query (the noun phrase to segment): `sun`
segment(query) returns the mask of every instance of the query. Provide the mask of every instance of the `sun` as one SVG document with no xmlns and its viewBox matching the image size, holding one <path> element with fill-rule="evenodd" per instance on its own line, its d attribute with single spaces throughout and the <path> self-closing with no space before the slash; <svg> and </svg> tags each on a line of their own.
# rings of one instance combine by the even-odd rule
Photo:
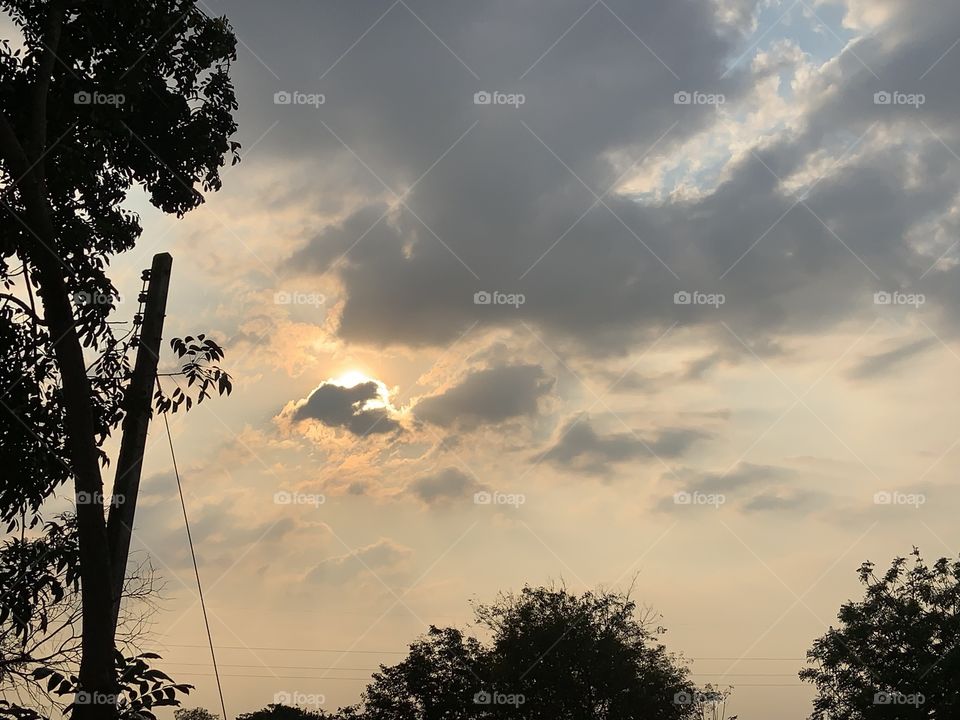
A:
<svg viewBox="0 0 960 720">
<path fill-rule="evenodd" d="M 326 381 L 327 383 L 346 388 L 352 388 L 365 383 L 374 383 L 377 388 L 377 398 L 368 400 L 364 403 L 363 408 L 365 410 L 386 408 L 390 407 L 389 391 L 386 385 L 378 379 L 370 376 L 358 370 L 350 370 L 337 377 Z"/>
<path fill-rule="evenodd" d="M 346 388 L 351 388 L 364 383 L 371 382 L 379 383 L 379 381 L 358 370 L 350 370 L 335 378 L 329 380 L 328 382 Z"/>
</svg>

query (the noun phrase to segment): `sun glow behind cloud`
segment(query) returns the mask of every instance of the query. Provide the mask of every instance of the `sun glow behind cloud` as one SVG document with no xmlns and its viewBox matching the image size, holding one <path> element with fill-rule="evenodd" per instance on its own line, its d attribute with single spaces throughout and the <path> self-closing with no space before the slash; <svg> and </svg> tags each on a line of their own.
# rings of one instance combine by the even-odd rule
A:
<svg viewBox="0 0 960 720">
<path fill-rule="evenodd" d="M 391 407 L 389 396 L 389 390 L 383 382 L 364 373 L 358 370 L 349 370 L 338 376 L 325 381 L 325 384 L 336 385 L 345 388 L 352 388 L 367 383 L 374 383 L 377 388 L 377 398 L 365 401 L 362 410 L 377 409 L 383 409 Z"/>
</svg>

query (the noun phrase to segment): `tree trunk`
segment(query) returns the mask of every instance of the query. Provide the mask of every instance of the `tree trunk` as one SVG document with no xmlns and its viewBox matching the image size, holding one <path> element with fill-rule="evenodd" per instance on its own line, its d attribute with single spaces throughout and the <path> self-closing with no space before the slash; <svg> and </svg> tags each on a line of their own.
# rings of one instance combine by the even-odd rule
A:
<svg viewBox="0 0 960 720">
<path fill-rule="evenodd" d="M 112 630 L 112 593 L 109 551 L 103 505 L 103 487 L 96 446 L 90 386 L 60 260 L 53 251 L 55 234 L 45 197 L 37 191 L 36 184 L 31 181 L 33 192 L 23 192 L 34 197 L 27 201 L 28 221 L 42 245 L 34 248 L 31 258 L 37 270 L 38 293 L 43 301 L 44 313 L 54 344 L 54 350 L 61 378 L 69 452 L 74 478 L 80 554 L 82 611 L 82 656 L 79 678 L 81 687 L 90 703 L 77 703 L 73 715 L 74 720 L 116 717 L 115 696 L 118 690 L 114 660 L 114 638 Z"/>
<path fill-rule="evenodd" d="M 0 114 L 0 150 L 17 180 L 25 210 L 25 223 L 33 239 L 25 258 L 36 267 L 35 277 L 52 341 L 61 380 L 69 458 L 74 479 L 81 569 L 82 629 L 82 657 L 79 675 L 80 689 L 86 694 L 77 698 L 86 701 L 76 705 L 73 715 L 74 720 L 109 720 L 117 716 L 115 701 L 118 690 L 114 660 L 114 636 L 112 628 L 112 592 L 109 551 L 103 502 L 103 488 L 97 453 L 90 384 L 67 290 L 63 261 L 54 253 L 56 234 L 46 193 L 42 159 L 28 160 L 28 155 L 8 120 Z"/>
</svg>

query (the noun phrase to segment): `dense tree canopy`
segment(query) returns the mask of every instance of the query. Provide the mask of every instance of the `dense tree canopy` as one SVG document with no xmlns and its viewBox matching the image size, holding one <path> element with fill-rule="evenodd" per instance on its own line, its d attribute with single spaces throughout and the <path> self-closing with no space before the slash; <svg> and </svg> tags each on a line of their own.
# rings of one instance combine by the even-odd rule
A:
<svg viewBox="0 0 960 720">
<path fill-rule="evenodd" d="M 128 339 L 138 326 L 118 338 L 109 322 L 120 298 L 106 270 L 114 256 L 132 248 L 141 234 L 140 219 L 123 204 L 132 188 L 140 186 L 158 209 L 181 216 L 202 202 L 202 192 L 217 190 L 226 155 L 236 155 L 234 111 L 237 105 L 229 74 L 237 42 L 225 18 L 209 18 L 194 0 L 1 0 L 0 7 L 19 30 L 19 37 L 0 40 L 0 286 L 0 511 L 8 530 L 42 527 L 44 502 L 63 484 L 73 480 L 77 519 L 63 527 L 75 532 L 76 546 L 70 566 L 56 565 L 59 586 L 29 572 L 12 583 L 45 582 L 26 591 L 45 597 L 56 588 L 80 587 L 82 620 L 81 659 L 78 676 L 41 666 L 33 676 L 48 692 L 75 695 L 74 717 L 115 717 L 118 694 L 128 682 L 141 683 L 150 656 L 124 657 L 115 655 L 113 605 L 123 590 L 112 581 L 103 489 L 104 442 L 123 420 L 129 376 Z M 151 705 L 172 703 L 179 687 L 154 674 L 146 683 L 147 696 L 122 694 L 121 709 L 148 712 Z M 43 617 L 26 617 L 10 608 L 2 620 L 29 628 Z M 202 362 L 220 359 L 219 348 L 206 345 L 195 352 L 186 350 Z M 36 546 L 9 544 L 4 553 L 31 552 Z M 2 704 L 0 714 L 20 712 Z"/>
<path fill-rule="evenodd" d="M 374 675 L 359 705 L 332 712 L 273 704 L 259 711 L 238 716 L 238 720 L 483 720 L 489 718 L 523 718 L 527 720 L 686 720 L 696 718 L 721 718 L 728 692 L 707 687 L 699 691 L 690 680 L 687 668 L 658 641 L 664 630 L 654 625 L 651 611 L 639 613 L 630 596 L 614 592 L 588 592 L 579 596 L 559 588 L 527 587 L 521 593 L 501 595 L 495 603 L 475 607 L 476 622 L 487 638 L 484 642 L 457 629 L 433 627 L 410 646 L 407 658 L 392 666 L 384 666 Z"/>
<path fill-rule="evenodd" d="M 800 672 L 801 678 L 815 684 L 817 691 L 812 719 L 842 718 L 849 720 L 869 720 L 885 718 L 960 718 L 960 609 L 960 562 L 942 558 L 929 567 L 918 550 L 913 550 L 912 561 L 897 557 L 886 572 L 878 576 L 872 563 L 864 563 L 859 570 L 860 580 L 866 589 L 862 600 L 844 603 L 838 614 L 839 624 L 820 637 L 808 653 L 809 667 Z"/>
<path fill-rule="evenodd" d="M 229 140 L 236 128 L 232 115 L 237 105 L 228 75 L 236 41 L 225 20 L 209 18 L 190 0 L 51 2 L 4 0 L 1 6 L 22 31 L 23 49 L 0 40 L 0 184 L 5 188 L 0 205 L 0 283 L 25 291 L 19 303 L 11 294 L 0 303 L 0 380 L 7 412 L 0 414 L 4 469 L 24 468 L 0 486 L 0 518 L 13 523 L 25 510 L 32 518 L 51 491 L 76 472 L 67 450 L 64 397 L 57 389 L 64 378 L 56 353 L 67 341 L 53 324 L 50 295 L 60 288 L 71 301 L 66 320 L 84 346 L 103 353 L 117 344 L 107 321 L 119 299 L 106 271 L 112 256 L 132 248 L 142 232 L 138 217 L 122 205 L 133 185 L 142 186 L 159 209 L 181 215 L 203 202 L 200 191 L 220 188 L 219 169 L 237 145 Z M 97 447 L 120 421 L 120 391 L 110 368 L 93 380 L 90 396 Z M 37 286 L 44 308 L 31 307 L 29 291 Z"/>
<path fill-rule="evenodd" d="M 269 705 L 265 708 L 251 713 L 242 714 L 238 716 L 237 720 L 326 720 L 333 717 L 326 714 L 321 711 L 309 710 L 298 707 L 275 703 Z"/>
<path fill-rule="evenodd" d="M 175 711 L 174 716 L 174 720 L 220 720 L 219 715 L 214 714 L 203 708 L 180 708 Z"/>
<path fill-rule="evenodd" d="M 533 720 L 669 720 L 698 717 L 701 702 L 684 666 L 657 639 L 663 628 L 651 627 L 649 614 L 638 619 L 636 604 L 627 596 L 612 592 L 573 594 L 561 588 L 525 588 L 520 594 L 503 596 L 495 603 L 476 607 L 476 622 L 490 637 L 488 644 L 452 628 L 432 628 L 424 638 L 412 645 L 407 659 L 374 675 L 358 714 L 371 720 L 442 720 L 511 717 Z"/>
</svg>

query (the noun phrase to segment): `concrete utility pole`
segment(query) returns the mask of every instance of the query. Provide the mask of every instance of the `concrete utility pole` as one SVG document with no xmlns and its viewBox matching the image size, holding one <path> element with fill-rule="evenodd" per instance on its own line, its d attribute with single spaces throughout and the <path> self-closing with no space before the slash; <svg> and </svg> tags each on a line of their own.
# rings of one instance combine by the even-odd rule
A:
<svg viewBox="0 0 960 720">
<path fill-rule="evenodd" d="M 121 445 L 117 465 L 107 530 L 111 559 L 113 602 L 113 625 L 115 634 L 127 563 L 151 410 L 153 393 L 159 358 L 172 263 L 172 256 L 166 252 L 155 255 L 149 272 L 138 351 L 132 376 L 124 398 L 125 416 L 122 425 Z"/>
</svg>

